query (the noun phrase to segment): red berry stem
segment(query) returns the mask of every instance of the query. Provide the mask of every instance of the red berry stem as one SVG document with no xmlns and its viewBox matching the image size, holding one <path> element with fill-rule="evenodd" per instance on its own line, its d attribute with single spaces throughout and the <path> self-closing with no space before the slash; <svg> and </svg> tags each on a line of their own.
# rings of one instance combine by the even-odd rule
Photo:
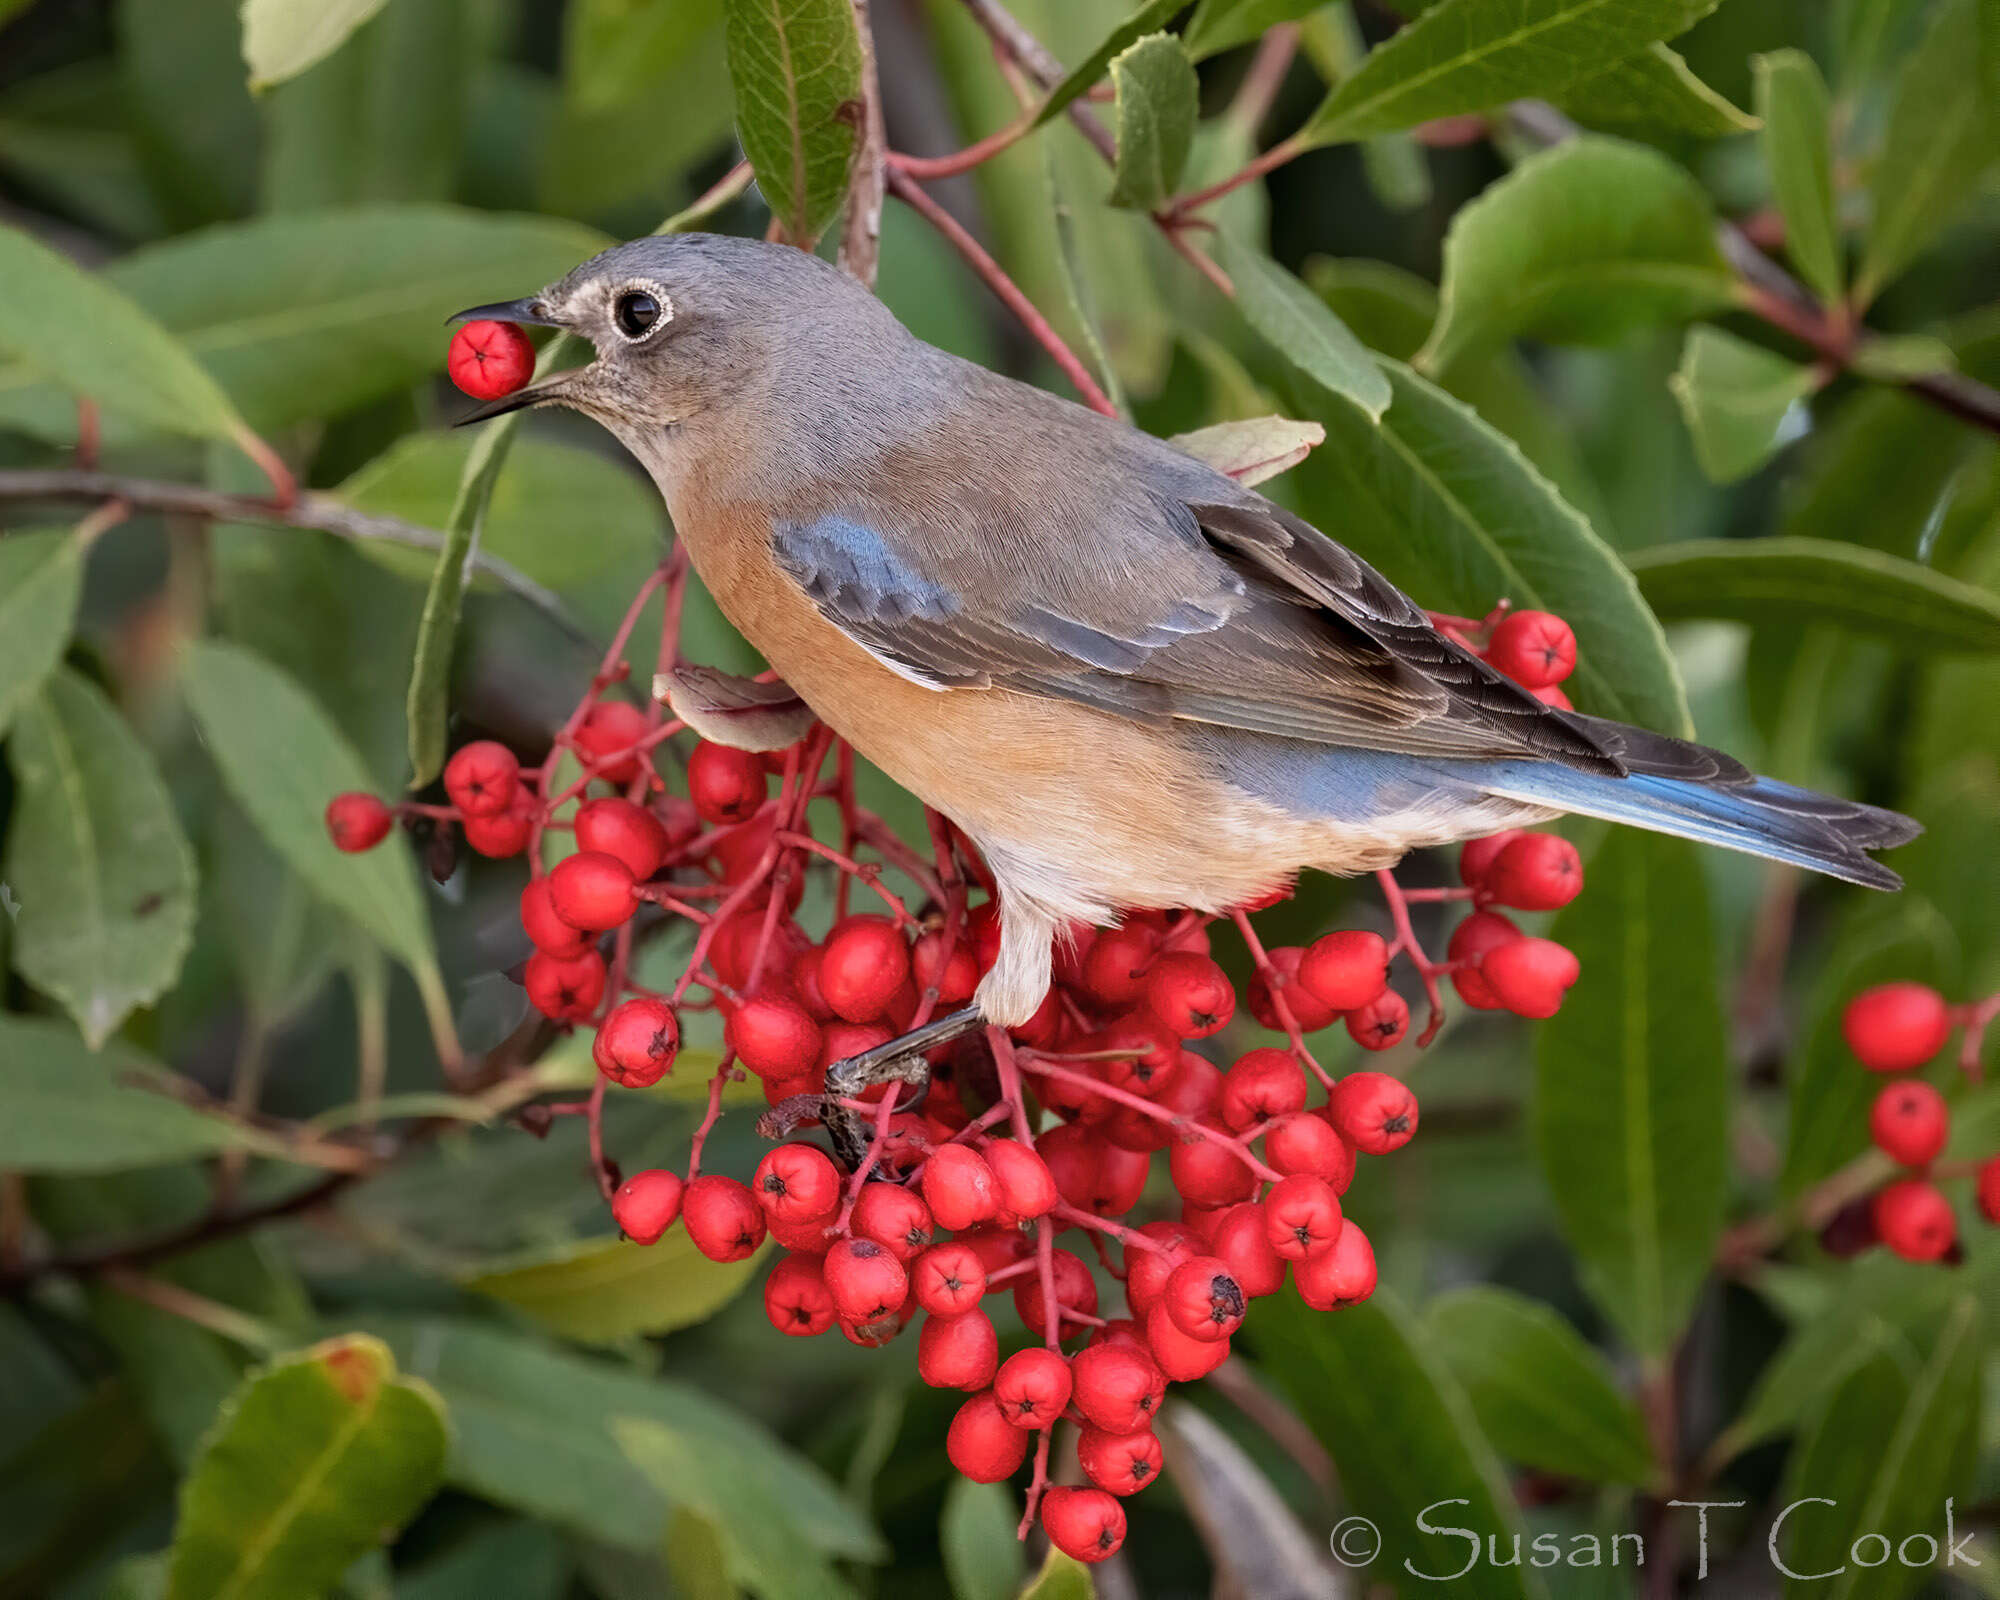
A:
<svg viewBox="0 0 2000 1600">
<path fill-rule="evenodd" d="M 1425 1028 L 1415 1041 L 1418 1048 L 1425 1048 L 1432 1042 L 1443 1025 L 1445 1014 L 1438 975 L 1448 969 L 1430 960 L 1416 937 L 1408 909 L 1409 899 L 1391 871 L 1385 869 L 1376 871 L 1375 876 L 1387 903 L 1396 937 L 1391 946 L 1391 957 L 1399 953 L 1408 955 L 1419 976 L 1428 1003 L 1428 1018 Z"/>
<path fill-rule="evenodd" d="M 1949 1014 L 1953 1022 L 1964 1029 L 1958 1061 L 1960 1068 L 1968 1078 L 1975 1082 L 1983 1082 L 1983 1053 L 1986 1031 L 1995 1019 L 2000 1017 L 2000 992 L 1983 1000 L 1952 1008 Z"/>
<path fill-rule="evenodd" d="M 1055 1065 L 1037 1051 L 1020 1052 L 1020 1069 L 1030 1074 L 1050 1078 L 1108 1100 L 1167 1125 L 1185 1139 L 1217 1143 L 1235 1156 L 1262 1181 L 1277 1182 L 1283 1175 L 1260 1160 L 1243 1142 L 1217 1129 L 1190 1122 L 1175 1111 L 1092 1076 Z"/>
<path fill-rule="evenodd" d="M 813 854 L 832 863 L 848 878 L 865 884 L 882 900 L 899 928 L 911 929 L 917 926 L 900 899 L 880 883 L 880 867 L 864 865 L 845 853 L 803 834 L 786 832 L 775 835 L 778 844 Z"/>
<path fill-rule="evenodd" d="M 1323 1088 L 1331 1090 L 1335 1080 L 1322 1068 L 1306 1045 L 1297 1017 L 1283 993 L 1287 980 L 1270 961 L 1267 951 L 1245 912 L 1239 909 L 1231 913 L 1232 920 L 1248 949 L 1258 976 L 1263 980 L 1270 996 L 1272 1008 L 1288 1038 L 1291 1054 L 1316 1077 Z"/>
</svg>

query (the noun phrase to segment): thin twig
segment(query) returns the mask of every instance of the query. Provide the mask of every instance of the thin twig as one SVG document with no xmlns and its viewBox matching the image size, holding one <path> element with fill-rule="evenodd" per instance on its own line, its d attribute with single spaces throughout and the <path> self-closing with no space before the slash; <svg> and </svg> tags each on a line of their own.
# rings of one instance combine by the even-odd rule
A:
<svg viewBox="0 0 2000 1600">
<path fill-rule="evenodd" d="M 120 500 L 135 509 L 177 513 L 236 523 L 269 524 L 319 531 L 352 541 L 389 543 L 436 553 L 445 546 L 444 533 L 399 519 L 363 512 L 326 495 L 306 492 L 284 507 L 267 498 L 220 492 L 192 485 L 71 469 L 0 470 L 0 501 L 27 500 L 85 501 Z M 474 564 L 531 605 L 578 642 L 595 644 L 553 593 L 498 557 L 480 552 Z"/>
<path fill-rule="evenodd" d="M 870 0 L 851 0 L 861 52 L 862 102 L 839 252 L 839 266 L 872 289 L 879 266 L 880 235 L 886 172 L 886 145 L 879 79 L 870 12 Z"/>
</svg>

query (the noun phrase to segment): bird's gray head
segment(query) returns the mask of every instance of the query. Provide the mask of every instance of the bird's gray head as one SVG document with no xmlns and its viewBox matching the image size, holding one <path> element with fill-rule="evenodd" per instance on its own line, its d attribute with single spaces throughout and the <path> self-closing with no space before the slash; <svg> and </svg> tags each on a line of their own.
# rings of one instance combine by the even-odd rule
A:
<svg viewBox="0 0 2000 1600">
<path fill-rule="evenodd" d="M 553 404 L 575 408 L 605 425 L 660 478 L 669 474 L 671 458 L 708 448 L 765 408 L 787 405 L 820 411 L 811 385 L 831 381 L 845 388 L 915 342 L 867 289 L 822 260 L 793 248 L 735 237 L 695 233 L 645 238 L 610 248 L 538 293 L 520 300 L 469 308 L 451 320 L 488 319 L 557 327 L 591 341 L 597 359 L 481 407 L 463 420 L 471 423 L 529 406 Z"/>
</svg>

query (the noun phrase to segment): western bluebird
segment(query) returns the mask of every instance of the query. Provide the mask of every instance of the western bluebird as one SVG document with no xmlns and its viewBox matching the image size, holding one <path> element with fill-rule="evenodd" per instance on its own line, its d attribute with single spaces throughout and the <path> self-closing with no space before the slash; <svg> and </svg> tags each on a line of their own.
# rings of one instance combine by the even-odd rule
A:
<svg viewBox="0 0 2000 1600">
<path fill-rule="evenodd" d="M 566 404 L 602 422 L 652 474 L 696 568 L 732 622 L 829 727 L 978 843 L 1001 889 L 1001 954 L 968 1009 L 942 1026 L 1026 1022 L 1048 990 L 1052 939 L 1072 918 L 1101 923 L 1135 907 L 1240 907 L 1309 866 L 1344 875 L 1392 865 L 1410 850 L 1573 813 L 1625 822 L 1892 889 L 1900 881 L 1865 852 L 1905 842 L 1919 830 L 1907 817 L 1759 778 L 1725 754 L 1630 726 L 1550 708 L 1435 631 L 1420 608 L 1351 552 L 1262 496 L 1139 430 L 921 343 L 864 287 L 806 252 L 745 239 L 694 234 L 644 239 L 608 250 L 533 298 L 460 314 L 559 326 L 591 340 L 598 359 L 475 411 L 472 421 L 531 404 Z"/>
</svg>

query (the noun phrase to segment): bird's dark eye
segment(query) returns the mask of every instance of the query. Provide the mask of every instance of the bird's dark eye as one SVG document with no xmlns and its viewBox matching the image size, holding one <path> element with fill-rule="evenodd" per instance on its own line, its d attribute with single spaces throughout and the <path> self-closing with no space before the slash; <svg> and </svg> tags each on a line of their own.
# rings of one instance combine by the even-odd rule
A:
<svg viewBox="0 0 2000 1600">
<path fill-rule="evenodd" d="M 624 336 L 635 340 L 643 337 L 660 319 L 661 307 L 655 296 L 644 291 L 632 290 L 620 295 L 614 304 L 614 320 L 618 329 Z"/>
</svg>

